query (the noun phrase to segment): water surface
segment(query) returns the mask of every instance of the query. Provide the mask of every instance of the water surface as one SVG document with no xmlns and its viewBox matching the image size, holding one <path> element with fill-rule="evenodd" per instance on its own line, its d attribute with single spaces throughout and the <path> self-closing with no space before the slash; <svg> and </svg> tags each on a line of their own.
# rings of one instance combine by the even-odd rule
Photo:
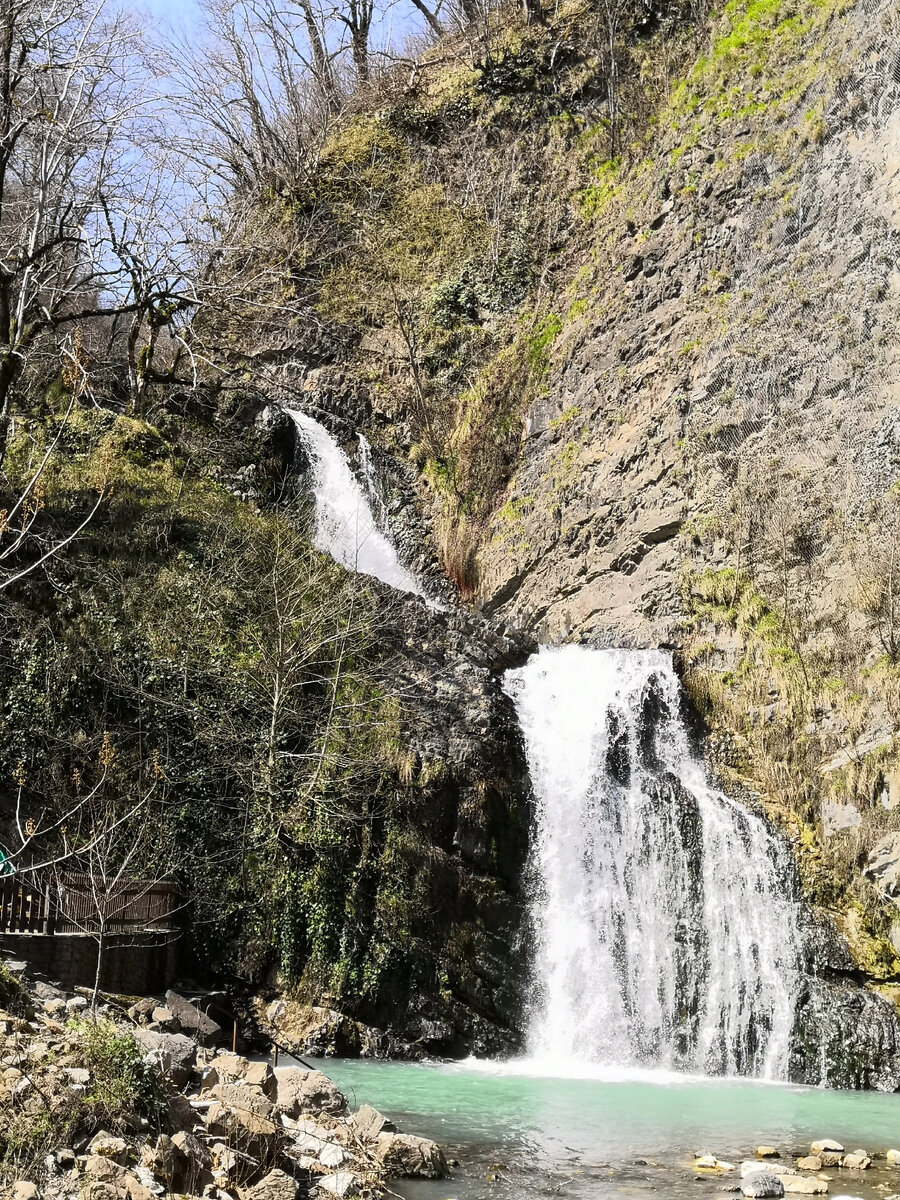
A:
<svg viewBox="0 0 900 1200">
<path fill-rule="evenodd" d="M 548 1074 L 546 1064 L 512 1063 L 411 1064 L 328 1059 L 315 1064 L 334 1079 L 354 1104 L 371 1103 L 391 1117 L 403 1131 L 436 1139 L 460 1163 L 451 1180 L 395 1185 L 408 1200 L 507 1200 L 554 1196 L 616 1200 L 626 1197 L 721 1197 L 735 1179 L 699 1179 L 691 1164 L 696 1153 L 711 1152 L 734 1163 L 751 1156 L 758 1144 L 775 1145 L 788 1163 L 817 1137 L 835 1137 L 847 1148 L 881 1152 L 900 1143 L 900 1095 L 840 1091 L 617 1068 L 585 1068 L 574 1077 Z M 831 1171 L 830 1196 L 848 1195 L 870 1200 L 900 1192 L 900 1172 L 881 1162 L 867 1172 Z"/>
</svg>

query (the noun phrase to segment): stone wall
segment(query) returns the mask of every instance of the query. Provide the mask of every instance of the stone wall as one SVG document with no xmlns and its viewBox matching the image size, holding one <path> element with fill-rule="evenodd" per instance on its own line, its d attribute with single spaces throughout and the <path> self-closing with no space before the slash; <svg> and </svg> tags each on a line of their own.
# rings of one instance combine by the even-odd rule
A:
<svg viewBox="0 0 900 1200">
<path fill-rule="evenodd" d="M 106 945 L 100 983 L 103 990 L 128 995 L 139 995 L 163 991 L 174 981 L 177 957 L 177 942 L 174 935 L 165 933 L 147 934 L 140 944 L 133 944 L 133 937 L 125 935 L 111 937 Z M 0 933 L 0 955 L 26 962 L 32 971 L 42 974 L 67 989 L 94 986 L 98 947 L 95 939 L 83 934 L 46 935 L 23 933 Z"/>
</svg>

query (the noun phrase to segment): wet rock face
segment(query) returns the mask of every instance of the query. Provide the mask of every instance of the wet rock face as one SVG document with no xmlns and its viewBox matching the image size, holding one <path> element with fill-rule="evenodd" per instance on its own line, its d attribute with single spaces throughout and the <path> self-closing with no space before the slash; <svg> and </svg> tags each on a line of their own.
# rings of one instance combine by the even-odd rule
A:
<svg viewBox="0 0 900 1200">
<path fill-rule="evenodd" d="M 807 913 L 804 931 L 804 977 L 797 1004 L 789 1070 L 792 1081 L 848 1089 L 872 1089 L 889 1092 L 900 1090 L 900 1019 L 894 1006 L 881 996 L 864 987 L 860 971 L 856 968 L 845 939 L 838 933 L 830 919 Z"/>
<path fill-rule="evenodd" d="M 510 1053 L 521 1043 L 520 1017 L 528 993 L 528 955 L 524 940 L 528 882 L 525 875 L 531 817 L 531 788 L 520 732 L 511 701 L 501 690 L 502 671 L 523 661 L 533 647 L 473 615 L 460 612 L 435 613 L 420 602 L 407 602 L 397 611 L 395 597 L 385 597 L 396 606 L 385 643 L 393 657 L 394 685 L 404 698 L 404 740 L 420 762 L 442 764 L 433 781 L 425 784 L 416 812 L 417 834 L 433 850 L 422 858 L 429 863 L 428 930 L 423 927 L 420 958 L 401 1008 L 395 994 L 383 1007 L 352 1014 L 404 1043 L 412 1053 L 451 1055 Z"/>
<path fill-rule="evenodd" d="M 848 980 L 807 978 L 797 1008 L 791 1058 L 790 1076 L 795 1082 L 849 1089 L 872 1089 L 888 1092 L 900 1091 L 900 1025 L 895 1008 L 882 997 Z"/>
</svg>

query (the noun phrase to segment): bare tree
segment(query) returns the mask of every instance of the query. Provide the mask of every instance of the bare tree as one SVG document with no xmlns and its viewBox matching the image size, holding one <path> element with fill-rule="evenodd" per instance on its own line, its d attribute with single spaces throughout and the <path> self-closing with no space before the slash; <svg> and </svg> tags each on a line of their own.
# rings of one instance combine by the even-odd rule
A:
<svg viewBox="0 0 900 1200">
<path fill-rule="evenodd" d="M 91 1007 L 95 1007 L 113 937 L 119 945 L 138 946 L 158 943 L 159 937 L 173 932 L 169 930 L 153 931 L 152 901 L 161 893 L 161 885 L 170 882 L 176 859 L 174 844 L 162 838 L 158 824 L 147 819 L 151 793 L 147 793 L 120 815 L 104 791 L 105 785 L 92 790 L 91 798 L 78 812 L 78 834 L 81 844 L 73 847 L 65 860 L 55 862 L 51 875 L 57 917 L 96 942 L 96 960 Z M 166 917 L 171 917 L 178 905 L 167 905 Z M 147 915 L 144 921 L 137 919 L 142 910 Z"/>
<path fill-rule="evenodd" d="M 343 0 L 343 4 L 335 8 L 335 18 L 344 25 L 349 36 L 351 54 L 357 81 L 361 84 L 367 83 L 370 77 L 369 56 L 369 41 L 373 17 L 375 9 L 374 0 Z"/>
<path fill-rule="evenodd" d="M 185 156 L 205 179 L 216 180 L 220 189 L 213 201 L 227 202 L 235 190 L 291 186 L 304 178 L 317 141 L 322 137 L 339 102 L 333 50 L 328 48 L 326 19 L 312 0 L 302 0 L 289 8 L 275 0 L 204 0 L 205 36 L 199 44 L 170 46 L 165 69 L 175 86 L 174 99 L 186 125 L 178 140 Z"/>
<path fill-rule="evenodd" d="M 62 347 L 66 363 L 64 375 L 71 388 L 71 398 L 67 411 L 59 422 L 54 435 L 30 471 L 27 479 L 7 508 L 0 509 L 0 592 L 4 591 L 39 569 L 59 554 L 86 528 L 97 512 L 105 496 L 103 488 L 99 490 L 95 501 L 82 520 L 67 532 L 59 533 L 43 529 L 38 518 L 45 506 L 44 478 L 55 456 L 73 407 L 85 384 L 85 376 L 77 345 Z"/>
<path fill-rule="evenodd" d="M 0 844 L 0 860 L 4 873 L 44 892 L 50 887 L 53 916 L 96 941 L 97 951 L 93 995 L 96 1002 L 112 933 L 128 924 L 128 945 L 142 945 L 149 936 L 157 941 L 149 920 L 143 925 L 133 917 L 172 875 L 177 859 L 175 844 L 163 821 L 150 819 L 151 804 L 162 798 L 167 780 L 158 756 L 154 754 L 148 780 L 138 794 L 123 798 L 112 740 L 106 734 L 93 767 L 98 772 L 94 784 L 88 785 L 77 768 L 73 772 L 71 796 L 57 807 L 44 803 L 36 807 L 28 795 L 25 767 L 20 763 L 15 773 L 16 800 L 13 818 Z M 179 906 L 167 904 L 169 915 Z"/>
<path fill-rule="evenodd" d="M 143 66 L 137 29 L 128 15 L 108 12 L 105 0 L 7 0 L 0 8 L 0 456 L 5 449 L 12 412 L 13 388 L 31 359 L 42 347 L 50 355 L 56 354 L 60 331 L 112 313 L 139 311 L 144 301 L 130 292 L 127 266 L 115 255 L 108 217 L 132 202 L 135 161 L 147 99 L 142 89 Z"/>
</svg>

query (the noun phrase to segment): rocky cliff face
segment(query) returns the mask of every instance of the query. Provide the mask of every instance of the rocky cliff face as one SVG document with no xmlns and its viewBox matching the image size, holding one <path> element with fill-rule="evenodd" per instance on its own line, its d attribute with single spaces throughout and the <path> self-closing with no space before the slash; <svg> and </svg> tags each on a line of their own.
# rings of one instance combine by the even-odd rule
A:
<svg viewBox="0 0 900 1200">
<path fill-rule="evenodd" d="M 680 81 L 655 93 L 653 126 L 630 159 L 584 152 L 607 117 L 596 86 L 605 67 L 578 39 L 578 15 L 561 12 L 558 44 L 551 55 L 540 30 L 521 32 L 456 76 L 437 78 L 426 62 L 419 82 L 357 133 L 398 190 L 412 161 L 464 215 L 473 181 L 460 150 L 467 129 L 532 222 L 532 251 L 512 287 L 511 227 L 498 220 L 488 278 L 475 225 L 466 226 L 474 257 L 450 263 L 429 245 L 432 229 L 423 225 L 420 282 L 403 302 L 415 336 L 403 341 L 387 303 L 301 382 L 307 398 L 349 445 L 360 428 L 373 441 L 391 529 L 406 561 L 436 580 L 438 560 L 487 617 L 540 639 L 674 648 L 704 728 L 705 748 L 725 787 L 761 807 L 792 842 L 810 907 L 809 976 L 798 1016 L 796 1078 L 894 1087 L 899 1026 L 888 1002 L 900 976 L 900 919 L 883 864 L 893 853 L 900 789 L 894 733 L 900 726 L 900 517 L 900 426 L 895 417 L 900 359 L 900 23 L 892 0 L 733 0 L 713 17 L 709 37 Z M 429 983 L 409 1010 L 441 1025 L 435 1046 L 508 1044 L 477 1032 L 482 1018 L 511 1029 L 516 983 L 498 989 L 520 912 L 513 883 L 525 857 L 525 831 L 511 831 L 508 796 L 525 796 L 522 757 L 491 673 L 509 654 L 471 648 L 468 631 L 420 614 L 399 638 L 415 715 L 409 730 L 421 760 L 449 764 L 417 821 L 455 879 L 443 950 L 428 959 L 431 982 L 451 963 L 441 999 Z M 354 286 L 364 290 L 399 250 L 392 240 L 352 264 Z M 651 64 L 654 51 L 632 33 L 631 64 Z M 446 246 L 460 233 L 446 208 L 437 223 Z M 828 1028 L 823 1064 L 813 1057 L 814 1030 Z M 530 98 L 512 117 L 511 96 Z"/>
<path fill-rule="evenodd" d="M 515 714 L 499 683 L 504 669 L 522 662 L 530 647 L 465 614 L 434 613 L 418 602 L 408 602 L 399 610 L 389 644 L 393 643 L 394 689 L 403 702 L 403 738 L 415 760 L 409 767 L 420 783 L 416 804 L 407 817 L 417 863 L 417 892 L 409 979 L 393 978 L 379 1002 L 361 1013 L 412 1048 L 431 1053 L 506 1054 L 520 1046 L 523 999 L 527 993 L 529 960 L 523 937 L 527 889 L 524 875 L 530 819 L 530 783 Z"/>
<path fill-rule="evenodd" d="M 879 1027 L 871 1041 L 892 1053 L 897 1031 L 893 1014 L 855 986 L 863 978 L 893 996 L 900 922 L 879 855 L 894 853 L 898 650 L 895 638 L 898 452 L 896 433 L 900 220 L 900 29 L 892 3 L 810 3 L 791 10 L 730 3 L 714 29 L 711 47 L 665 106 L 646 160 L 610 187 L 600 216 L 575 253 L 580 268 L 558 306 L 570 313 L 554 345 L 548 386 L 527 412 L 518 467 L 482 547 L 480 593 L 484 609 L 550 637 L 613 644 L 668 645 L 678 648 L 689 690 L 708 723 L 707 750 L 728 787 L 751 791 L 793 840 L 807 896 L 836 920 L 853 953 L 832 979 L 833 1020 L 842 1006 Z M 848 1081 L 878 1078 L 878 1064 L 849 1066 L 836 1038 L 837 1075 Z M 815 986 L 806 998 L 813 1026 L 828 1006 Z"/>
<path fill-rule="evenodd" d="M 811 553 L 826 556 L 841 531 L 827 524 L 841 509 L 844 520 L 897 479 L 894 406 L 897 402 L 900 193 L 900 92 L 896 14 L 893 4 L 802 4 L 795 20 L 786 12 L 769 21 L 753 6 L 731 5 L 713 35 L 713 47 L 661 114 L 661 130 L 640 170 L 624 177 L 576 252 L 582 268 L 565 298 L 577 314 L 557 338 L 546 394 L 528 411 L 519 467 L 481 555 L 484 607 L 557 637 L 625 639 L 647 644 L 684 642 L 681 568 L 747 564 L 746 527 L 752 527 L 757 566 L 774 573 L 777 563 L 760 563 L 760 537 L 786 506 L 798 537 L 805 520 L 815 525 Z M 847 588 L 830 562 L 831 588 L 823 603 L 834 608 Z"/>
</svg>

